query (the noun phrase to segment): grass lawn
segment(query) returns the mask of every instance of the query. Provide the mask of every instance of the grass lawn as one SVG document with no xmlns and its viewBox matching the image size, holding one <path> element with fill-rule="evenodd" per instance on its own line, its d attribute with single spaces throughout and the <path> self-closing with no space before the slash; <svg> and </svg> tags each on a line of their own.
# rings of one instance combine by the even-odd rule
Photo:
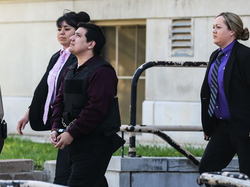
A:
<svg viewBox="0 0 250 187">
<path fill-rule="evenodd" d="M 34 163 L 35 170 L 43 170 L 43 165 L 46 160 L 56 160 L 57 153 L 57 149 L 54 148 L 51 143 L 36 143 L 31 141 L 27 139 L 21 139 L 15 136 L 9 136 L 5 141 L 4 147 L 0 155 L 0 159 L 33 159 Z M 169 147 L 164 147 L 155 145 L 149 146 L 151 145 L 143 145 L 137 144 L 136 151 L 137 155 L 151 157 L 180 157 L 182 156 L 179 152 L 174 149 Z M 202 156 L 204 149 L 202 148 L 195 148 L 190 145 L 183 146 L 194 155 L 198 157 Z M 114 153 L 115 156 L 121 156 L 121 149 Z M 125 155 L 127 155 L 129 147 L 125 146 Z"/>
<path fill-rule="evenodd" d="M 8 136 L 6 140 L 5 141 L 3 149 L 1 154 L 0 155 L 0 159 L 32 159 L 34 162 L 34 169 L 37 170 L 43 170 L 43 165 L 46 160 L 55 160 L 57 155 L 57 149 L 54 148 L 51 143 L 37 143 L 30 141 L 32 140 L 17 138 L 19 137 Z"/>
</svg>

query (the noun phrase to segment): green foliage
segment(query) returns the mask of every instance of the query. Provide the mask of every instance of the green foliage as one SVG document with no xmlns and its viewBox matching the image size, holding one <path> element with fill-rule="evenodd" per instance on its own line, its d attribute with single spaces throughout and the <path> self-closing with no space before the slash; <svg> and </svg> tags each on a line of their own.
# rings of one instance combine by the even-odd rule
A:
<svg viewBox="0 0 250 187">
<path fill-rule="evenodd" d="M 141 156 L 152 157 L 182 157 L 184 156 L 175 149 L 166 145 L 167 146 L 151 145 L 143 145 L 137 144 L 136 147 L 136 154 Z M 195 156 L 197 157 L 201 157 L 203 155 L 204 149 L 205 148 L 195 148 L 191 145 L 185 145 L 184 148 L 188 150 L 190 152 Z M 121 148 L 115 152 L 114 155 L 116 156 L 120 156 L 122 151 Z M 124 155 L 127 155 L 128 153 L 128 146 L 125 146 L 124 149 Z"/>
<path fill-rule="evenodd" d="M 43 170 L 43 165 L 46 160 L 56 160 L 57 153 L 57 149 L 55 149 L 51 143 L 35 143 L 30 140 L 26 139 L 20 139 L 19 137 L 9 136 L 5 141 L 4 147 L 0 155 L 0 159 L 32 159 L 34 162 L 34 170 Z M 141 156 L 150 157 L 183 157 L 180 153 L 173 148 L 167 146 L 151 145 L 141 145 L 137 143 L 136 148 L 136 154 Z M 195 156 L 201 157 L 204 151 L 204 148 L 195 148 L 190 145 L 186 145 L 185 148 Z M 115 152 L 113 156 L 121 156 L 121 148 Z M 128 155 L 128 146 L 124 146 L 124 155 Z"/>
</svg>

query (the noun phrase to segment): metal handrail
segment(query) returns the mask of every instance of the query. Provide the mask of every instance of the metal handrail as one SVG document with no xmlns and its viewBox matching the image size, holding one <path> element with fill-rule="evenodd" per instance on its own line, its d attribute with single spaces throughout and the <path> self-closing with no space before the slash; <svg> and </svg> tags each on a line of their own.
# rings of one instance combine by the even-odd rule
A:
<svg viewBox="0 0 250 187">
<path fill-rule="evenodd" d="M 212 172 L 208 173 L 202 173 L 197 179 L 197 184 L 199 185 L 206 184 L 218 186 L 217 185 L 223 186 L 234 187 L 250 187 L 250 181 L 247 175 L 241 173 L 225 172 Z"/>
<path fill-rule="evenodd" d="M 198 166 L 200 162 L 195 156 L 180 145 L 171 138 L 166 134 L 164 133 L 160 130 L 152 127 L 144 126 L 135 126 L 127 125 L 123 125 L 120 127 L 120 131 L 125 132 L 138 132 L 149 133 L 154 134 L 160 137 L 164 140 L 170 145 L 178 151 L 183 155 L 193 162 L 194 164 Z"/>
<path fill-rule="evenodd" d="M 202 132 L 203 130 L 201 126 L 196 126 L 192 125 L 194 126 L 184 125 L 144 125 L 136 124 L 136 127 L 148 127 L 158 129 L 162 131 L 183 131 Z M 122 128 L 128 125 L 121 125 Z"/>
<path fill-rule="evenodd" d="M 136 102 L 137 94 L 137 83 L 141 74 L 147 69 L 155 66 L 172 67 L 200 67 L 198 68 L 203 67 L 203 68 L 207 66 L 207 62 L 195 62 L 187 61 L 183 62 L 165 61 L 150 61 L 152 62 L 147 62 L 141 65 L 134 73 L 131 85 L 131 95 L 130 114 L 130 126 L 135 127 L 136 125 L 136 112 L 137 100 Z M 135 142 L 136 142 L 135 131 L 129 131 L 129 149 L 128 156 L 132 157 L 136 157 Z"/>
<path fill-rule="evenodd" d="M 6 186 L 11 187 L 64 187 L 61 185 L 59 185 L 46 182 L 30 180 L 0 180 L 0 186 L 3 187 L 8 187 Z"/>
</svg>

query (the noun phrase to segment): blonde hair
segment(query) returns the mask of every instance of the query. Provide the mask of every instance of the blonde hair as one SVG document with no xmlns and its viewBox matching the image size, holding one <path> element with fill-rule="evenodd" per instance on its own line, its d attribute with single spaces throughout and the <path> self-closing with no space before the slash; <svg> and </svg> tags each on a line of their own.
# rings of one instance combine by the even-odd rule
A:
<svg viewBox="0 0 250 187">
<path fill-rule="evenodd" d="M 249 31 L 247 27 L 243 29 L 243 23 L 240 17 L 236 14 L 229 12 L 222 12 L 222 13 L 217 16 L 217 17 L 222 16 L 225 20 L 225 24 L 227 25 L 228 29 L 234 31 L 235 33 L 236 39 L 247 40 L 249 39 Z"/>
</svg>

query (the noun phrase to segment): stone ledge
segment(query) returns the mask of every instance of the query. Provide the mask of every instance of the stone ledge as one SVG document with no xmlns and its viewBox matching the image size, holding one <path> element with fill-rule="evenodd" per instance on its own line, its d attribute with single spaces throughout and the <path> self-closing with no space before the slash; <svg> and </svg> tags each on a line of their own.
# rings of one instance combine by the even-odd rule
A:
<svg viewBox="0 0 250 187">
<path fill-rule="evenodd" d="M 108 169 L 108 170 L 113 171 L 156 171 L 167 171 L 167 165 L 168 167 L 166 160 L 163 159 L 158 157 L 127 157 L 113 156 L 109 164 Z"/>
<path fill-rule="evenodd" d="M 168 171 L 171 172 L 194 172 L 198 171 L 198 166 L 197 166 L 191 161 L 184 157 L 167 157 L 168 167 Z M 200 160 L 200 158 L 197 159 Z"/>
<path fill-rule="evenodd" d="M 43 172 L 44 171 L 36 171 L 32 172 L 27 172 L 11 173 L 13 172 L 7 173 L 0 173 L 0 180 L 30 180 L 45 181 L 45 176 Z"/>
<path fill-rule="evenodd" d="M 53 183 L 55 175 L 56 164 L 56 160 L 48 160 L 50 161 L 46 161 L 44 164 L 44 174 L 46 177 L 46 181 L 49 182 Z"/>
<path fill-rule="evenodd" d="M 131 187 L 137 186 L 150 187 L 155 186 L 160 187 L 164 187 L 168 186 L 173 187 L 183 187 L 181 186 L 190 187 L 200 187 L 196 182 L 197 177 L 199 176 L 198 167 L 185 157 L 147 157 L 135 158 L 127 157 L 113 156 L 108 167 L 106 174 L 107 179 L 110 187 L 124 187 L 122 186 Z M 224 170 L 229 171 L 238 172 L 238 159 L 234 158 L 226 169 Z"/>
<path fill-rule="evenodd" d="M 21 173 L 13 173 L 13 180 L 35 180 L 32 172 L 23 172 Z"/>
<path fill-rule="evenodd" d="M 198 171 L 198 167 L 194 165 L 191 161 L 184 157 L 134 157 L 136 158 L 127 157 L 113 156 L 108 167 L 106 174 L 108 181 L 110 187 L 127 186 L 129 187 L 141 185 L 143 183 L 145 187 L 150 187 L 155 185 L 155 182 L 162 185 L 158 187 L 165 186 L 178 187 L 184 184 L 189 187 L 197 187 L 195 180 L 199 175 Z M 46 161 L 44 164 L 44 171 L 18 172 L 12 172 L 0 173 L 0 180 L 31 180 L 44 181 L 52 183 L 54 179 L 56 162 L 55 160 L 51 161 Z M 228 171 L 238 171 L 238 159 L 234 158 L 229 165 L 225 170 Z M 9 161 L 13 163 L 18 162 L 15 160 L 4 160 L 5 163 Z M 25 164 L 27 160 L 18 160 L 19 162 L 23 161 Z M 175 181 L 178 180 L 178 183 L 174 182 L 175 185 L 173 186 L 173 181 Z M 1 170 L 3 169 L 1 164 L 0 166 Z M 20 167 L 21 164 L 17 166 Z M 19 171 L 21 169 L 16 169 Z"/>
<path fill-rule="evenodd" d="M 33 160 L 27 159 L 9 159 L 5 160 L 0 160 L 0 173 L 10 173 L 27 172 L 33 172 L 34 170 L 34 165 Z"/>
<path fill-rule="evenodd" d="M 13 179 L 13 175 L 8 173 L 0 173 L 0 180 L 12 180 Z"/>
<path fill-rule="evenodd" d="M 33 160 L 29 159 L 9 159 L 5 160 L 0 160 L 0 179 L 3 180 L 33 180 L 44 181 L 46 180 L 46 176 L 44 172 L 42 171 L 34 171 L 34 164 Z"/>
<path fill-rule="evenodd" d="M 0 179 L 3 180 L 34 180 L 34 178 L 31 172 L 23 172 L 19 173 L 1 173 L 0 175 Z"/>
<path fill-rule="evenodd" d="M 131 157 L 127 157 L 113 156 L 108 167 L 109 172 L 110 171 L 133 172 L 139 172 L 137 171 L 144 172 L 149 172 L 153 171 L 160 172 L 197 172 L 198 170 L 198 166 L 194 165 L 191 161 L 184 157 L 137 157 L 133 158 Z M 238 158 L 234 158 L 225 170 L 230 171 L 238 171 L 239 167 L 238 166 Z"/>
<path fill-rule="evenodd" d="M 39 171 L 35 170 L 33 173 L 33 176 L 34 180 L 40 181 L 44 181 L 47 182 L 47 177 L 44 171 Z"/>
</svg>

